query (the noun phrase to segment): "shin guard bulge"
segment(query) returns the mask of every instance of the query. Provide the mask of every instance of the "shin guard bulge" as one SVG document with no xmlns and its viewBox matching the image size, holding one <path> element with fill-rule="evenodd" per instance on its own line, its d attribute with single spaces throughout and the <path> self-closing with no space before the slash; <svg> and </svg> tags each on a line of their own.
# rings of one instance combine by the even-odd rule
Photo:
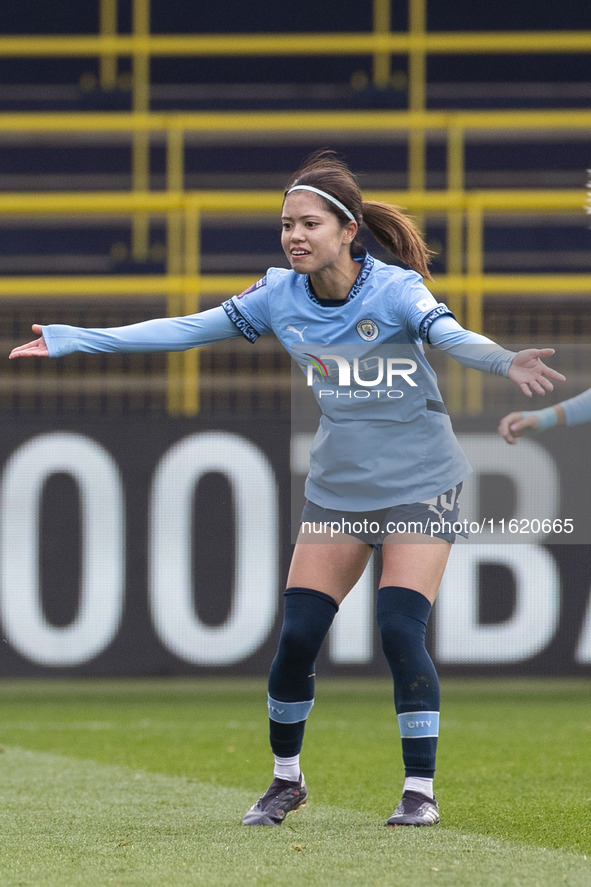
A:
<svg viewBox="0 0 591 887">
<path fill-rule="evenodd" d="M 394 682 L 394 701 L 401 733 L 403 758 L 406 776 L 432 778 L 434 773 L 439 722 L 440 694 L 437 672 L 425 646 L 425 636 L 431 605 L 425 596 L 411 589 L 397 586 L 387 586 L 378 591 L 377 617 L 384 653 L 391 669 Z"/>
<path fill-rule="evenodd" d="M 338 606 L 334 599 L 327 594 L 312 589 L 295 587 L 285 590 L 284 617 L 277 651 L 270 669 L 268 687 L 268 701 L 270 724 L 270 739 L 273 753 L 281 757 L 292 757 L 300 752 L 303 741 L 306 720 L 314 703 L 315 677 L 315 661 L 330 627 L 338 610 Z"/>
</svg>

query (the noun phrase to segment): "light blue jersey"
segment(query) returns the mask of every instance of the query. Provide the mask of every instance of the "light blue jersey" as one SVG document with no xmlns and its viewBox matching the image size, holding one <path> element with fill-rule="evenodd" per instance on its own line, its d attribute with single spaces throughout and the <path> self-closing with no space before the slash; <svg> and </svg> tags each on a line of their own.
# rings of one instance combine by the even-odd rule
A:
<svg viewBox="0 0 591 887">
<path fill-rule="evenodd" d="M 216 308 L 183 317 L 155 319 L 118 328 L 88 329 L 59 324 L 41 327 L 51 357 L 73 353 L 181 351 L 242 335 L 253 343 L 261 335 L 274 334 L 300 366 L 321 409 L 321 418 L 312 453 L 305 495 L 321 507 L 351 511 L 362 511 L 422 501 L 445 492 L 465 478 L 471 470 L 456 440 L 438 388 L 436 377 L 424 354 L 422 342 L 427 341 L 468 367 L 506 376 L 514 354 L 481 335 L 462 329 L 445 304 L 437 303 L 417 273 L 385 264 L 366 254 L 359 260 L 359 273 L 346 301 L 321 301 L 316 298 L 307 276 L 275 267 L 249 289 Z"/>
<path fill-rule="evenodd" d="M 265 277 L 241 295 L 226 301 L 223 307 L 246 338 L 254 342 L 261 334 L 274 333 L 306 374 L 322 414 L 314 441 L 305 491 L 308 499 L 325 508 L 362 511 L 421 501 L 443 493 L 469 475 L 470 467 L 454 435 L 433 371 L 425 357 L 422 341 L 428 341 L 431 324 L 451 311 L 435 300 L 417 273 L 385 264 L 366 255 L 347 301 L 321 303 L 311 290 L 308 277 L 284 269 L 270 269 Z"/>
<path fill-rule="evenodd" d="M 361 342 L 398 343 L 428 341 L 429 328 L 438 317 L 452 314 L 444 304 L 437 303 L 416 272 L 385 264 L 366 254 L 360 262 L 360 271 L 346 301 L 319 301 L 313 293 L 308 277 L 287 269 L 271 268 L 264 277 L 243 293 L 223 303 L 226 312 L 248 340 L 254 342 L 261 335 L 273 333 L 289 352 L 294 344 L 310 343 L 326 345 L 346 344 L 351 345 Z"/>
</svg>

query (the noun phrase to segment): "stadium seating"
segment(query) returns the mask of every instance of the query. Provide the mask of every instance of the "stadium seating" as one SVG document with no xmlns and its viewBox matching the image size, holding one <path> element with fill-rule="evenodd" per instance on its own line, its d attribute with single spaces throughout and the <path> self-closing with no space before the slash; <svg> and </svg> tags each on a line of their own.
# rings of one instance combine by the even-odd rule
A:
<svg viewBox="0 0 591 887">
<path fill-rule="evenodd" d="M 270 3 L 259 4 L 247 31 L 225 33 L 224 23 L 212 12 L 206 21 L 175 20 L 159 1 L 98 2 L 93 33 L 76 3 L 65 3 L 59 39 L 74 41 L 57 49 L 38 3 L 36 21 L 4 21 L 0 49 L 0 186 L 6 196 L 55 194 L 54 212 L 0 211 L 0 284 L 3 288 L 4 344 L 23 337 L 33 306 L 47 319 L 86 323 L 118 323 L 219 302 L 222 292 L 201 282 L 199 297 L 183 301 L 168 294 L 165 284 L 143 299 L 108 290 L 91 298 L 47 300 L 40 276 L 163 277 L 167 272 L 255 279 L 268 265 L 285 263 L 278 246 L 276 214 L 270 207 L 244 212 L 194 210 L 199 256 L 174 259 L 174 242 L 182 253 L 183 221 L 171 210 L 65 212 L 58 203 L 65 192 L 76 192 L 83 206 L 87 194 L 240 191 L 280 193 L 289 173 L 310 149 L 328 144 L 345 154 L 367 191 L 397 193 L 412 212 L 422 217 L 429 241 L 440 253 L 433 268 L 437 276 L 471 274 L 480 282 L 442 289 L 442 297 L 453 297 L 464 320 L 470 317 L 500 337 L 534 334 L 575 337 L 585 311 L 580 276 L 589 271 L 588 233 L 583 211 L 591 116 L 585 116 L 589 89 L 584 78 L 585 27 L 548 42 L 548 32 L 529 32 L 530 49 L 520 55 L 516 42 L 512 79 L 501 80 L 507 49 L 491 41 L 487 22 L 470 55 L 459 23 L 454 54 L 435 42 L 443 34 L 433 9 L 433 31 L 419 25 L 427 9 L 426 0 L 410 0 L 406 20 L 391 22 L 389 3 L 374 1 L 372 15 L 352 6 L 345 30 L 330 32 L 335 24 L 312 3 L 306 23 L 325 49 L 288 45 L 298 29 Z M 256 357 L 235 343 L 201 359 L 202 410 L 215 405 L 210 374 L 230 379 L 243 369 L 256 367 L 259 380 L 269 367 L 288 384 L 287 360 L 270 344 L 263 345 Z M 548 306 L 546 325 L 534 327 L 528 305 L 537 287 L 526 282 L 487 300 L 482 275 L 554 275 L 563 311 Z M 172 409 L 161 374 L 182 376 L 188 366 L 159 358 L 141 362 L 138 408 Z M 493 194 L 520 189 L 534 202 L 516 207 L 438 202 L 437 194 Z M 22 408 L 25 393 L 45 369 L 13 367 L 0 406 Z M 272 128 L 284 110 L 315 115 L 315 126 Z M 129 384 L 135 370 L 115 361 L 104 391 Z M 256 407 L 276 409 L 286 401 L 262 381 Z M 128 119 L 154 116 L 154 125 L 108 128 L 113 115 Z M 233 114 L 262 115 L 264 126 L 242 127 L 225 123 Z M 505 323 L 507 298 L 519 302 L 519 323 Z M 266 43 L 255 53 L 248 43 L 270 21 Z M 97 375 L 92 363 L 79 359 L 85 380 Z M 364 128 L 362 115 L 374 115 L 380 126 Z M 45 399 L 46 409 L 64 402 L 58 393 Z M 187 127 L 173 127 L 174 116 L 187 115 Z M 559 196 L 568 192 L 571 200 L 561 208 Z M 214 111 L 213 125 L 198 117 Z M 103 50 L 89 42 L 103 35 Z M 29 44 L 17 35 L 31 32 Z M 385 50 L 378 38 L 391 38 Z M 379 115 L 392 115 L 387 127 Z M 542 79 L 549 69 L 557 79 Z M 98 125 L 85 128 L 91 116 Z"/>
</svg>

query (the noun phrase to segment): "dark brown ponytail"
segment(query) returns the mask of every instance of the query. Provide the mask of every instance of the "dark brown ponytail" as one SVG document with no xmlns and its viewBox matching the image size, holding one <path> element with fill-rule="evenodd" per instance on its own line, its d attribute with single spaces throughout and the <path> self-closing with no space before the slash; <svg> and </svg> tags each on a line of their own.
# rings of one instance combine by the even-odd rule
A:
<svg viewBox="0 0 591 887">
<path fill-rule="evenodd" d="M 427 246 L 420 232 L 412 219 L 396 206 L 384 203 L 371 201 L 363 201 L 362 206 L 363 220 L 378 242 L 395 255 L 403 262 L 426 278 L 431 279 L 428 266 L 433 253 Z"/>
</svg>

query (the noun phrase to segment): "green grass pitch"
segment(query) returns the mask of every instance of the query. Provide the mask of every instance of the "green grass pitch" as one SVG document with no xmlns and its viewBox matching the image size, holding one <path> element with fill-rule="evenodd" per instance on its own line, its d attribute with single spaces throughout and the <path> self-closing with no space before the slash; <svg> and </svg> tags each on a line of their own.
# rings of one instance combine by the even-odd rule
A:
<svg viewBox="0 0 591 887">
<path fill-rule="evenodd" d="M 402 779 L 398 736 L 388 680 L 329 680 L 319 678 L 302 761 L 310 793 L 307 807 L 291 814 L 279 828 L 242 828 L 243 811 L 264 791 L 272 775 L 265 706 L 266 688 L 263 680 L 172 680 L 0 681 L 0 884 L 4 887 L 152 887 L 171 887 L 304 884 L 309 887 L 381 887 L 412 884 L 421 887 L 590 887 L 591 881 L 591 695 L 588 680 L 443 681 L 442 732 L 436 786 L 443 822 L 435 828 L 389 829 L 383 825 L 399 798 Z"/>
</svg>

